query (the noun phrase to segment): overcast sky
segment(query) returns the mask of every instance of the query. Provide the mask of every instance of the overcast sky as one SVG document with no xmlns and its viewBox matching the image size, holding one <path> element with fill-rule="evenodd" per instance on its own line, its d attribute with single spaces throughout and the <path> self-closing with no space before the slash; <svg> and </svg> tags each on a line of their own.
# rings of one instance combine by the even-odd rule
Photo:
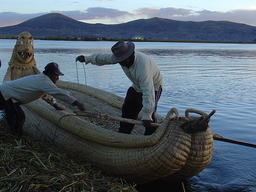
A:
<svg viewBox="0 0 256 192">
<path fill-rule="evenodd" d="M 61 13 L 74 19 L 85 22 L 90 23 L 117 24 L 139 19 L 145 19 L 155 17 L 186 21 L 203 21 L 207 20 L 224 21 L 231 21 L 256 26 L 256 0 L 180 0 L 176 1 L 168 0 L 93 0 L 45 0 L 41 1 L 29 0 L 22 1 L 18 0 L 10 0 L 6 1 L 0 0 L 2 2 L 0 8 L 0 27 L 14 25 L 35 17 L 50 13 Z"/>
</svg>

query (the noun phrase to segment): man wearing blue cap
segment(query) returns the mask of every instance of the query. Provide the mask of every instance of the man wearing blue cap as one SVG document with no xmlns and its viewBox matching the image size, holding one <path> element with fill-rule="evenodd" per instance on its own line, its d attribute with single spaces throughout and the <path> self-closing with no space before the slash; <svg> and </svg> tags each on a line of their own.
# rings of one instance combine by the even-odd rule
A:
<svg viewBox="0 0 256 192">
<path fill-rule="evenodd" d="M 122 109 L 122 117 L 127 118 L 136 119 L 140 111 L 142 115 L 142 120 L 143 124 L 146 129 L 144 135 L 151 135 L 156 129 L 155 127 L 151 127 L 151 122 L 156 122 L 155 112 L 156 112 L 158 100 L 159 100 L 161 95 L 163 83 L 163 78 L 161 72 L 156 64 L 153 59 L 144 54 L 140 52 L 135 50 L 135 46 L 133 42 L 129 42 L 119 41 L 111 48 L 113 54 L 94 54 L 89 56 L 85 56 L 81 55 L 76 58 L 77 61 L 95 64 L 97 65 L 114 64 L 119 63 L 127 77 L 131 80 L 132 86 L 128 89 Z M 120 125 L 119 132 L 122 133 L 130 134 L 133 129 L 134 125 L 132 124 L 121 122 Z"/>
<path fill-rule="evenodd" d="M 55 84 L 58 81 L 59 77 L 64 75 L 59 69 L 59 65 L 53 62 L 46 65 L 43 73 L 27 76 L 16 80 L 4 82 L 0 87 L 0 108 L 5 109 L 6 117 L 8 123 L 11 127 L 11 132 L 16 135 L 21 136 L 22 134 L 22 129 L 25 119 L 25 114 L 20 106 L 20 105 L 24 104 L 29 103 L 41 97 L 46 93 L 51 95 L 59 99 L 69 103 L 77 106 L 79 110 L 85 111 L 84 104 L 79 102 L 67 92 L 57 87 Z"/>
</svg>

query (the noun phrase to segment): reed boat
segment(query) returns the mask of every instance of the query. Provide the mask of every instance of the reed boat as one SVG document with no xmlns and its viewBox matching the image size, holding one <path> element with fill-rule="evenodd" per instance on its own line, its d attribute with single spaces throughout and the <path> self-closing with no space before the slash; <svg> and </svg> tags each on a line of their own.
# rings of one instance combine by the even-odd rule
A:
<svg viewBox="0 0 256 192">
<path fill-rule="evenodd" d="M 136 124 L 131 134 L 126 134 L 118 133 L 119 120 L 113 120 L 108 117 L 121 117 L 121 107 L 125 99 L 109 92 L 85 85 L 64 81 L 58 81 L 57 86 L 68 91 L 76 98 L 85 104 L 87 116 L 83 113 L 74 112 L 77 108 L 61 101 L 56 102 L 67 110 L 64 111 L 56 110 L 44 100 L 40 99 L 22 106 L 26 116 L 23 132 L 35 138 L 49 142 L 61 147 L 67 151 L 72 158 L 78 158 L 101 170 L 105 173 L 138 183 L 144 183 L 159 179 L 163 179 L 169 181 L 176 181 L 190 178 L 199 173 L 210 163 L 213 151 L 213 135 L 208 124 L 210 115 L 200 111 L 190 109 L 186 110 L 184 117 L 181 117 L 177 109 L 173 108 L 167 113 L 166 117 L 157 114 L 158 123 L 156 132 L 149 136 L 143 136 L 145 129 L 141 124 Z M 20 78 L 27 75 L 33 75 L 41 72 L 37 67 L 34 55 L 33 38 L 29 32 L 24 31 L 18 35 L 4 80 L 8 81 Z M 97 114 L 96 117 L 101 116 L 100 120 L 87 114 Z M 197 128 L 200 124 L 204 125 L 203 130 Z M 199 114 L 199 117 L 195 117 L 190 114 Z M 196 132 L 190 132 L 196 127 Z"/>
<path fill-rule="evenodd" d="M 202 118 L 207 117 L 206 113 L 197 110 L 187 109 L 183 117 L 179 113 L 178 109 L 172 108 L 167 114 L 165 118 L 157 113 L 158 125 L 156 132 L 148 136 L 143 135 L 145 130 L 144 126 L 137 123 L 131 134 L 126 134 L 118 133 L 119 122 L 108 118 L 96 118 L 75 113 L 76 108 L 64 102 L 57 100 L 60 105 L 67 109 L 62 111 L 56 110 L 42 99 L 38 100 L 22 106 L 26 116 L 26 120 L 23 129 L 24 133 L 38 139 L 53 143 L 67 150 L 70 156 L 74 158 L 79 158 L 106 173 L 115 176 L 137 183 L 144 183 L 159 179 L 163 179 L 167 181 L 179 181 L 190 178 L 198 174 L 208 166 L 211 160 L 213 152 L 213 135 L 208 123 L 205 131 L 197 131 L 193 133 L 188 133 L 181 128 L 184 124 L 201 119 L 192 114 L 199 114 Z M 85 104 L 86 112 L 97 114 L 106 117 L 112 116 L 121 117 L 121 108 L 124 98 L 109 92 L 86 85 L 64 81 L 58 81 L 56 85 L 60 88 L 67 90 L 75 97 Z"/>
</svg>

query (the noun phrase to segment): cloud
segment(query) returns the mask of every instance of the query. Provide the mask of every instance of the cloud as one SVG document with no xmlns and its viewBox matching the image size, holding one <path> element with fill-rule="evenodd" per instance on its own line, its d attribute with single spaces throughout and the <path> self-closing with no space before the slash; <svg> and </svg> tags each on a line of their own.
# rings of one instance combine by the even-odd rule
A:
<svg viewBox="0 0 256 192">
<path fill-rule="evenodd" d="M 29 14 L 22 14 L 11 12 L 4 12 L 0 13 L 0 27 L 8 26 L 13 25 L 15 25 L 32 18 L 45 14 L 46 13 Z"/>
<path fill-rule="evenodd" d="M 99 7 L 91 7 L 86 10 L 82 11 L 52 11 L 55 12 L 60 13 L 70 17 L 77 20 L 89 23 L 106 23 L 110 24 L 117 23 L 122 23 L 126 22 L 130 20 L 134 17 L 134 14 L 126 11 L 121 11 L 116 9 Z"/>
<path fill-rule="evenodd" d="M 116 9 L 107 8 L 97 7 L 88 8 L 88 9 L 84 11 L 56 11 L 54 12 L 58 12 L 73 18 L 77 20 L 88 20 L 110 18 L 114 18 L 126 15 L 131 15 L 131 13 L 124 11 L 120 11 Z"/>
<path fill-rule="evenodd" d="M 227 12 L 215 11 L 206 10 L 198 11 L 194 11 L 191 9 L 186 9 L 170 7 L 168 8 L 163 8 L 159 9 L 151 8 L 143 8 L 136 10 L 136 14 L 141 15 L 143 15 L 149 18 L 153 17 L 157 17 L 170 19 L 186 21 L 204 21 L 209 20 L 224 21 L 228 21 L 240 23 L 243 23 L 256 26 L 256 20 L 253 18 L 256 18 L 256 8 L 246 9 L 242 9 L 232 10 Z"/>
<path fill-rule="evenodd" d="M 189 9 L 185 9 L 179 8 L 170 7 L 168 8 L 162 8 L 158 9 L 154 8 L 142 8 L 135 11 L 137 13 L 135 14 L 143 15 L 147 15 L 149 17 L 154 17 L 169 18 L 179 16 L 183 17 L 186 16 L 190 15 L 192 12 L 193 11 Z"/>
<path fill-rule="evenodd" d="M 86 9 L 88 10 L 81 11 L 75 10 L 77 11 L 58 11 L 60 10 L 54 11 L 49 12 L 52 13 L 60 13 L 70 17 L 77 20 L 86 21 L 103 20 L 103 21 L 106 19 L 110 20 L 114 23 L 126 22 L 126 18 L 131 17 L 132 17 L 133 14 L 126 11 L 121 11 L 116 9 L 97 7 L 93 7 L 91 8 Z M 48 13 L 27 14 L 23 14 L 11 12 L 3 12 L 1 13 L 0 14 L 0 27 L 15 25 L 25 21 L 41 15 L 47 14 Z"/>
<path fill-rule="evenodd" d="M 179 16 L 172 19 L 191 21 L 203 21 L 207 20 L 224 21 L 228 21 L 240 23 L 244 23 L 250 25 L 256 26 L 256 20 L 253 18 L 256 18 L 256 9 L 254 10 L 250 10 L 239 9 L 235 10 L 232 10 L 228 12 L 213 11 L 205 10 L 200 11 L 196 12 L 193 14 L 183 17 L 179 17 Z"/>
<path fill-rule="evenodd" d="M 132 12 L 122 11 L 117 9 L 98 7 L 91 7 L 86 10 L 66 11 L 54 11 L 50 12 L 60 13 L 70 17 L 74 19 L 86 22 L 93 23 L 122 23 L 138 19 L 145 19 L 155 17 L 186 21 L 203 21 L 207 20 L 226 21 L 230 21 L 239 23 L 243 23 L 256 26 L 256 10 L 255 8 L 245 9 L 241 9 L 233 10 L 226 12 L 205 10 L 199 11 L 193 11 L 193 9 L 187 9 L 171 7 L 156 9 L 158 8 L 146 8 L 148 7 L 137 9 Z M 25 14 L 21 14 L 12 12 L 2 12 L 0 15 L 0 27 L 4 26 L 8 26 L 20 23 L 32 18 L 48 13 Z"/>
</svg>

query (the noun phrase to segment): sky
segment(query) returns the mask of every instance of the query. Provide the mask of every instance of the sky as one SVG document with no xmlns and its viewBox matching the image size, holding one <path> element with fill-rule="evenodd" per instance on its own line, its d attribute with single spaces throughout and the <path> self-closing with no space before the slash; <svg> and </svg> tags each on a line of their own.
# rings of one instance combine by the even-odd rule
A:
<svg viewBox="0 0 256 192">
<path fill-rule="evenodd" d="M 60 13 L 77 20 L 88 23 L 118 24 L 140 19 L 146 19 L 156 17 L 184 21 L 204 21 L 208 20 L 221 21 L 228 21 L 247 24 L 248 25 L 256 26 L 256 0 L 180 0 L 176 1 L 172 0 L 42 0 L 38 1 L 32 0 L 27 0 L 23 1 L 17 0 L 0 0 L 1 4 L 0 9 L 0 27 L 15 25 L 38 16 L 50 13 Z"/>
</svg>

